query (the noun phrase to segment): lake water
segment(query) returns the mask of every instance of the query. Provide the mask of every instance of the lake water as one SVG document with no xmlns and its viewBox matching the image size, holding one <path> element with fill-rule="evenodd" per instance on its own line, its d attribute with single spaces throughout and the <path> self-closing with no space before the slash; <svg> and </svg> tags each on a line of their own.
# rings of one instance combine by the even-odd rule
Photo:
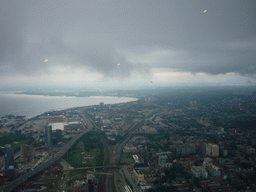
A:
<svg viewBox="0 0 256 192">
<path fill-rule="evenodd" d="M 30 117 L 38 115 L 48 111 L 54 110 L 65 109 L 76 107 L 85 106 L 95 105 L 99 105 L 100 102 L 104 102 L 104 104 L 124 103 L 137 100 L 136 98 L 122 97 L 108 97 L 104 96 L 90 97 L 69 97 L 51 96 L 35 95 L 15 94 L 11 92 L 0 92 L 0 117 L 11 114 L 25 116 Z"/>
</svg>

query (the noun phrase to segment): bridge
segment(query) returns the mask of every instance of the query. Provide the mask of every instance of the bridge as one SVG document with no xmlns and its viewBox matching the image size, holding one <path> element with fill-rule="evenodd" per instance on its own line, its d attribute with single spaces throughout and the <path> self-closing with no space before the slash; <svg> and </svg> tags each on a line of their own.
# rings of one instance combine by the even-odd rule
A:
<svg viewBox="0 0 256 192">
<path fill-rule="evenodd" d="M 111 166 L 101 166 L 89 167 L 85 167 L 71 168 L 66 169 L 63 171 L 81 170 L 87 170 L 94 169 L 92 170 L 99 169 L 118 169 L 122 168 L 119 166 L 113 165 Z"/>
</svg>

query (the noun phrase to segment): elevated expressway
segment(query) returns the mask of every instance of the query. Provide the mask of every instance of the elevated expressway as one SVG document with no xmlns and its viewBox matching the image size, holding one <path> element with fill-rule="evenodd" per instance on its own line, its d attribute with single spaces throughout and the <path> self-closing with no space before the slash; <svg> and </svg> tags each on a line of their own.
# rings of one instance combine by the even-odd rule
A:
<svg viewBox="0 0 256 192">
<path fill-rule="evenodd" d="M 78 139 L 79 139 L 85 134 L 93 129 L 93 126 L 89 120 L 82 114 L 81 115 L 81 116 L 87 125 L 87 129 L 75 137 L 73 137 L 69 143 L 62 148 L 62 149 L 46 162 L 42 164 L 37 167 L 32 171 L 26 174 L 11 182 L 3 188 L 1 190 L 4 192 L 10 192 L 33 176 L 44 170 L 61 159 L 65 154 L 75 143 Z"/>
</svg>

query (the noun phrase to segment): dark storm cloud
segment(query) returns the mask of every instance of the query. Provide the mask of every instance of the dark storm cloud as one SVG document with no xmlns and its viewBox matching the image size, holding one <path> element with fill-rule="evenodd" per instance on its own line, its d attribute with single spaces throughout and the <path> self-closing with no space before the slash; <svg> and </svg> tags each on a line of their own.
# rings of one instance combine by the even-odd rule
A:
<svg viewBox="0 0 256 192">
<path fill-rule="evenodd" d="M 254 75 L 256 71 L 255 63 L 256 57 L 256 42 L 255 38 L 256 24 L 255 1 L 249 1 L 127 1 L 55 1 L 51 0 L 43 1 L 17 1 L 5 0 L 0 2 L 1 19 L 0 36 L 0 74 L 5 75 L 12 73 L 21 73 L 27 75 L 37 72 L 46 72 L 48 67 L 56 64 L 82 66 L 98 72 L 108 78 L 117 77 L 121 79 L 130 77 L 132 72 L 148 76 L 151 67 L 158 68 L 171 68 L 179 71 L 202 72 L 214 74 L 236 72 L 245 75 Z M 143 47 L 147 50 L 156 49 L 167 50 L 182 53 L 178 55 L 163 56 L 150 65 L 146 62 L 132 61 L 124 52 L 120 53 L 119 49 L 142 52 L 138 47 Z M 49 59 L 48 63 L 43 61 Z"/>
</svg>

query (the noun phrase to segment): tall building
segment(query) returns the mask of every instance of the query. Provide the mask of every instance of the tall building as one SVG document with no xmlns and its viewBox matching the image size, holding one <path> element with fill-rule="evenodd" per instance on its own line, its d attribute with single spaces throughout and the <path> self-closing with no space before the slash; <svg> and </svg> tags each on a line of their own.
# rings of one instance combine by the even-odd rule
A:
<svg viewBox="0 0 256 192">
<path fill-rule="evenodd" d="M 60 142 L 62 142 L 62 130 L 58 129 L 57 128 L 56 133 L 57 144 Z"/>
<path fill-rule="evenodd" d="M 87 191 L 89 192 L 93 192 L 98 191 L 98 181 L 94 176 L 93 174 L 87 174 L 88 189 Z"/>
<path fill-rule="evenodd" d="M 52 145 L 52 126 L 46 126 L 45 129 L 45 144 L 47 147 L 51 147 Z"/>
<path fill-rule="evenodd" d="M 5 170 L 7 170 L 12 166 L 13 168 L 14 164 L 14 157 L 12 149 L 10 144 L 6 144 L 4 149 L 5 157 Z"/>
</svg>

